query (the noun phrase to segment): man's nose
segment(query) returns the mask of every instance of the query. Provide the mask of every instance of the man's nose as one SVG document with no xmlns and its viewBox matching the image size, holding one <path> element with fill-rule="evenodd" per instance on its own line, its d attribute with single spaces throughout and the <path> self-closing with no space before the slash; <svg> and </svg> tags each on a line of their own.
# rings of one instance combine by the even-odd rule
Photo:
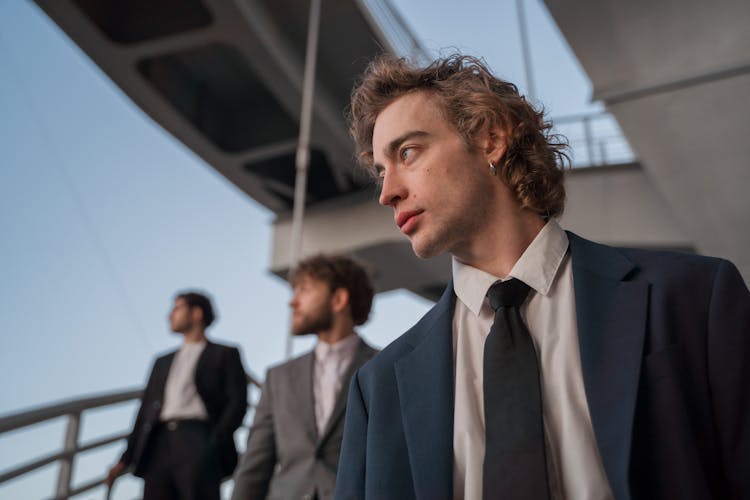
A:
<svg viewBox="0 0 750 500">
<path fill-rule="evenodd" d="M 385 173 L 382 177 L 382 184 L 379 199 L 379 203 L 384 206 L 393 206 L 401 200 L 406 199 L 407 192 L 403 182 L 399 175 L 391 171 Z"/>
</svg>

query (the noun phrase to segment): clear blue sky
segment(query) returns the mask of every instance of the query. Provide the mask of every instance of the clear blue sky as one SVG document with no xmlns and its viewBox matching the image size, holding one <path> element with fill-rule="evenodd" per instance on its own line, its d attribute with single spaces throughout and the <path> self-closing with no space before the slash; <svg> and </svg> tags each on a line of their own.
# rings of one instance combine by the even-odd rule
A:
<svg viewBox="0 0 750 500">
<path fill-rule="evenodd" d="M 143 385 L 154 354 L 175 347 L 180 340 L 168 332 L 166 318 L 174 291 L 191 286 L 209 290 L 215 299 L 220 320 L 209 333 L 215 339 L 241 345 L 246 369 L 262 377 L 267 367 L 282 360 L 290 294 L 286 284 L 268 273 L 272 214 L 251 200 L 145 116 L 33 3 L 22 0 L 0 1 L 0 307 L 3 347 L 0 351 L 0 415 L 63 399 Z M 438 9 L 428 0 L 394 1 L 425 46 L 434 52 L 457 49 L 484 57 L 498 74 L 525 87 L 514 0 L 450 2 Z M 554 117 L 598 108 L 588 103 L 591 87 L 539 1 L 526 0 L 538 99 Z M 371 343 L 382 347 L 395 338 L 428 309 L 429 303 L 401 290 L 377 297 L 371 321 L 360 331 Z M 62 421 L 0 438 L 0 469 L 55 449 L 62 441 Z M 40 472 L 0 488 L 0 499 L 36 498 L 51 494 L 57 469 L 50 466 Z M 133 404 L 91 416 L 84 423 L 84 439 L 127 428 L 132 420 Z M 82 458 L 76 480 L 80 482 L 103 472 L 123 448 L 117 445 Z M 139 490 L 139 482 L 126 479 L 117 489 L 115 498 L 133 498 Z M 310 348 L 313 338 L 295 342 L 295 353 Z"/>
</svg>

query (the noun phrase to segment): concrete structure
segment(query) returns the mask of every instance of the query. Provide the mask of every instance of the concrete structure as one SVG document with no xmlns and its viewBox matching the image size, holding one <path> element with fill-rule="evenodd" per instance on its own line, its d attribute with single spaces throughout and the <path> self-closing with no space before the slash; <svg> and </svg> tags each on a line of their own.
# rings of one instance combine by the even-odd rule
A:
<svg viewBox="0 0 750 500">
<path fill-rule="evenodd" d="M 294 157 L 298 132 L 308 12 L 295 0 L 129 0 L 38 0 L 38 4 L 141 109 L 243 191 L 274 212 L 281 213 L 291 208 L 294 184 Z M 360 190 L 365 184 L 350 167 L 352 154 L 344 114 L 354 78 L 361 73 L 369 59 L 380 50 L 412 50 L 411 37 L 382 4 L 370 10 L 357 0 L 327 1 L 321 17 L 318 68 L 316 79 L 308 205 L 314 205 L 320 201 Z M 385 35 L 381 25 L 388 27 L 389 36 Z"/>
<path fill-rule="evenodd" d="M 568 202 L 561 221 L 564 227 L 596 240 L 618 245 L 685 250 L 691 251 L 691 241 L 687 238 L 665 202 L 641 169 L 635 163 L 617 166 L 575 169 L 568 172 L 566 183 Z M 428 298 L 437 299 L 450 277 L 450 259 L 447 255 L 429 260 L 415 259 L 409 243 L 395 226 L 391 209 L 379 206 L 374 191 L 336 200 L 308 209 L 305 225 L 305 253 L 330 252 L 350 252 L 371 264 L 375 270 L 376 285 L 380 291 L 403 287 Z M 271 269 L 282 276 L 289 266 L 286 248 L 290 241 L 291 219 L 289 215 L 280 215 L 274 223 L 274 247 Z"/>
<path fill-rule="evenodd" d="M 234 184 L 276 214 L 271 270 L 281 276 L 288 270 L 295 153 L 308 13 L 292 0 L 132 0 L 37 0 L 38 3 L 139 107 Z M 374 189 L 353 167 L 351 142 L 346 133 L 345 111 L 352 83 L 369 59 L 382 50 L 420 55 L 419 45 L 385 0 L 336 0 L 323 3 L 313 123 L 312 155 L 302 256 L 322 251 L 351 252 L 371 264 L 379 291 L 406 287 L 425 297 L 436 297 L 450 275 L 449 257 L 420 262 L 412 253 L 408 242 L 396 230 L 390 210 L 377 205 Z M 572 170 L 568 178 L 569 203 L 563 222 L 566 227 L 599 241 L 643 247 L 693 249 L 692 221 L 674 215 L 671 197 L 653 185 L 650 171 L 633 162 L 617 166 Z M 588 144 L 588 163 L 594 163 L 594 149 Z"/>
<path fill-rule="evenodd" d="M 649 180 L 698 252 L 727 257 L 738 265 L 746 281 L 750 281 L 750 157 L 747 151 L 747 122 L 750 110 L 750 3 L 745 0 L 719 0 L 712 2 L 693 0 L 674 2 L 635 0 L 545 0 L 546 5 L 593 83 L 595 99 L 602 100 L 617 119 Z"/>
</svg>

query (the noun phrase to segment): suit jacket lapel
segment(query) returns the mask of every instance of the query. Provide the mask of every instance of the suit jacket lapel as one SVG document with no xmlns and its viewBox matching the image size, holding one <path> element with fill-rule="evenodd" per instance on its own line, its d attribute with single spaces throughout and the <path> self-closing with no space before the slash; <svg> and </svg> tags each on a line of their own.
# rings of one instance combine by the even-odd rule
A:
<svg viewBox="0 0 750 500">
<path fill-rule="evenodd" d="M 365 363 L 373 355 L 373 349 L 368 346 L 361 338 L 354 356 L 347 369 L 343 375 L 341 388 L 337 395 L 333 410 L 322 435 L 318 438 L 318 446 L 322 445 L 328 438 L 344 413 L 348 394 L 349 383 L 355 371 Z"/>
<path fill-rule="evenodd" d="M 215 344 L 209 341 L 206 341 L 206 345 L 204 349 L 201 353 L 196 364 L 196 367 L 194 375 L 194 380 L 196 387 L 200 387 L 199 378 L 205 368 L 205 366 L 210 360 L 214 353 Z"/>
<path fill-rule="evenodd" d="M 299 402 L 299 411 L 303 418 L 307 427 L 307 433 L 311 438 L 313 444 L 318 441 L 318 435 L 314 403 L 313 381 L 314 371 L 314 354 L 312 351 L 300 358 L 300 363 L 298 368 L 302 373 L 292 373 L 289 381 L 290 385 L 291 399 L 295 405 Z M 297 383 L 303 379 L 305 383 Z"/>
<path fill-rule="evenodd" d="M 649 283 L 625 280 L 635 269 L 632 263 L 615 249 L 590 242 L 569 233 L 571 248 L 581 361 L 587 400 L 598 447 L 611 488 L 617 499 L 629 499 L 628 473 L 632 430 L 646 325 Z"/>
<path fill-rule="evenodd" d="M 167 379 L 176 354 L 176 351 L 167 355 L 162 363 L 159 372 L 155 374 L 156 379 L 154 386 L 157 392 L 156 396 L 161 406 L 163 406 L 163 402 Z"/>
<path fill-rule="evenodd" d="M 413 345 L 413 351 L 402 358 L 395 365 L 396 377 L 406 442 L 417 496 L 426 491 L 446 492 L 446 498 L 452 497 L 453 455 L 453 419 L 454 397 L 452 333 L 453 297 L 453 287 L 451 282 L 440 300 L 432 310 L 415 328 L 420 328 L 424 332 Z"/>
</svg>

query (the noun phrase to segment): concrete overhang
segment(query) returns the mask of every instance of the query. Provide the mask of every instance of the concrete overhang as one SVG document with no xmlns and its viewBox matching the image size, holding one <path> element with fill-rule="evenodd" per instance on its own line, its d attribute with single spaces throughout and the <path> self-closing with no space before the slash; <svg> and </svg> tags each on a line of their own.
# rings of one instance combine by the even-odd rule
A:
<svg viewBox="0 0 750 500">
<path fill-rule="evenodd" d="M 165 129 L 245 193 L 275 213 L 289 212 L 293 203 L 295 163 L 309 7 L 292 0 L 36 0 L 39 5 L 134 103 Z M 359 0 L 325 1 L 321 14 L 311 142 L 311 159 L 307 197 L 308 206 L 361 190 L 367 183 L 352 170 L 353 147 L 348 137 L 345 112 L 354 80 L 377 53 L 395 50 L 371 12 Z"/>
<path fill-rule="evenodd" d="M 738 266 L 746 281 L 750 279 L 750 236 L 747 219 L 750 214 L 750 157 L 747 153 L 747 121 L 750 110 L 750 3 L 745 0 L 658 2 L 638 0 L 544 0 L 554 19 L 591 80 L 594 88 L 594 99 L 602 100 L 616 118 L 640 162 L 678 224 L 698 252 L 728 258 Z"/>
<path fill-rule="evenodd" d="M 370 264 L 378 291 L 385 291 L 396 288 L 406 288 L 424 297 L 435 300 L 451 277 L 450 259 L 447 255 L 423 261 L 414 256 L 409 242 L 398 230 L 394 223 L 392 210 L 378 205 L 376 193 L 372 188 L 368 193 L 338 199 L 309 209 L 306 215 L 303 237 L 303 256 L 309 256 L 319 253 L 348 253 Z M 561 221 L 562 226 L 586 237 L 604 243 L 624 246 L 692 251 L 692 242 L 681 230 L 664 199 L 654 187 L 645 172 L 636 164 L 569 170 L 566 174 L 567 206 Z M 288 250 L 291 236 L 291 217 L 281 216 L 274 223 L 273 245 L 271 271 L 283 277 L 289 272 L 290 263 Z"/>
</svg>

